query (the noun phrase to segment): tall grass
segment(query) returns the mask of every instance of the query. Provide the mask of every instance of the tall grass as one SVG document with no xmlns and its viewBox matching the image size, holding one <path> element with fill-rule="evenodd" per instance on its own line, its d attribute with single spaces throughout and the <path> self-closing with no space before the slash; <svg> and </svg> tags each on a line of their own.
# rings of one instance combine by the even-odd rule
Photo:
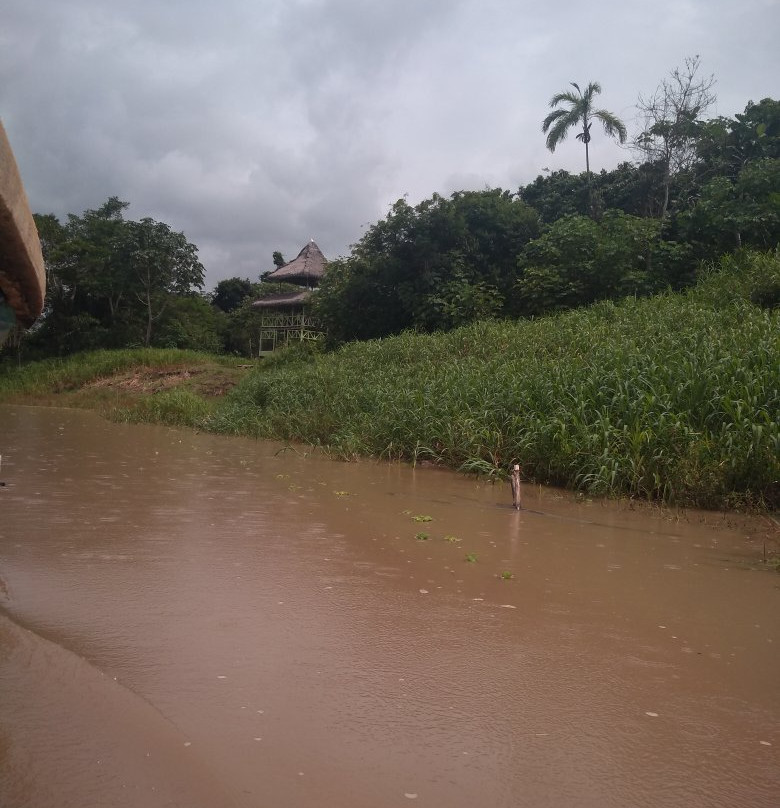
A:
<svg viewBox="0 0 780 808">
<path fill-rule="evenodd" d="M 175 426 L 202 429 L 213 411 L 213 406 L 199 395 L 185 389 L 175 388 L 142 399 L 132 407 L 119 408 L 112 413 L 113 420 L 137 423 L 153 422 Z"/>
<path fill-rule="evenodd" d="M 252 434 L 322 445 L 341 458 L 364 454 L 415 461 L 426 458 L 452 467 L 498 474 L 517 461 L 530 478 L 598 494 L 625 495 L 712 507 L 747 502 L 777 505 L 780 492 L 780 354 L 778 314 L 749 302 L 750 292 L 768 261 L 776 270 L 779 258 L 771 255 L 728 260 L 689 293 L 611 303 L 536 321 L 476 323 L 449 333 L 423 336 L 409 333 L 389 339 L 352 344 L 331 355 L 280 362 L 249 375 L 209 425 L 219 431 L 243 431 L 248 423 Z"/>
</svg>

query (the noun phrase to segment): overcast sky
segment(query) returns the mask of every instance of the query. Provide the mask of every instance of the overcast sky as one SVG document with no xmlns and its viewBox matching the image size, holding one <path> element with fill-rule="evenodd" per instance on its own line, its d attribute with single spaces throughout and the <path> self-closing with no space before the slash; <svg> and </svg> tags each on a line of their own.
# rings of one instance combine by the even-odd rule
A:
<svg viewBox="0 0 780 808">
<path fill-rule="evenodd" d="M 111 195 L 130 202 L 127 218 L 154 217 L 181 231 L 198 247 L 207 272 L 206 289 L 232 275 L 254 279 L 271 267 L 274 249 L 290 260 L 313 237 L 329 259 L 347 254 L 367 226 L 385 216 L 391 203 L 404 195 L 414 204 L 436 192 L 499 187 L 515 191 L 546 169 L 584 170 L 583 148 L 573 137 L 551 154 L 546 150 L 541 125 L 551 96 L 574 82 L 600 81 L 599 105 L 619 115 L 635 133 L 637 94 L 648 93 L 687 56 L 701 55 L 702 74 L 716 74 L 718 102 L 711 115 L 735 115 L 751 100 L 780 96 L 780 0 L 578 0 L 264 0 L 5 0 L 0 16 L 0 113 L 20 168 L 33 211 L 61 216 L 100 206 Z M 592 168 L 610 168 L 631 157 L 593 129 Z"/>
</svg>

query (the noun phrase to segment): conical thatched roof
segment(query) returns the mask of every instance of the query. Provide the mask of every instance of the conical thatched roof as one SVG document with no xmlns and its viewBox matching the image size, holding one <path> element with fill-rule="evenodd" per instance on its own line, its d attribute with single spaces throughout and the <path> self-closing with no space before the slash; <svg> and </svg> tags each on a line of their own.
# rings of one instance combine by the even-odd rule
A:
<svg viewBox="0 0 780 808">
<path fill-rule="evenodd" d="M 295 283 L 310 286 L 316 286 L 324 274 L 326 261 L 325 257 L 315 242 L 311 240 L 300 252 L 296 258 L 265 276 L 265 281 L 273 281 Z"/>
</svg>

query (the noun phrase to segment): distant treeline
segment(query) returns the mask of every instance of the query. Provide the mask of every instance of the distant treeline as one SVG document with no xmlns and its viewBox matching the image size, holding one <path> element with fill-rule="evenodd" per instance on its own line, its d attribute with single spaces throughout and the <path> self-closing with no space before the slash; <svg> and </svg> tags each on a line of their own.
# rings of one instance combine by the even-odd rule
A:
<svg viewBox="0 0 780 808">
<path fill-rule="evenodd" d="M 745 247 L 772 249 L 780 242 L 780 103 L 766 98 L 735 117 L 688 123 L 684 132 L 692 156 L 683 169 L 669 173 L 669 161 L 659 158 L 638 164 L 623 163 L 614 170 L 591 175 L 554 171 L 513 193 L 499 189 L 453 193 L 448 199 L 436 195 L 413 207 L 400 198 L 385 219 L 370 227 L 346 259 L 332 262 L 317 299 L 316 311 L 333 343 L 384 336 L 410 329 L 433 332 L 484 318 L 534 316 L 630 295 L 643 296 L 668 288 L 681 289 L 693 283 L 702 262 Z"/>
<path fill-rule="evenodd" d="M 744 248 L 774 249 L 780 241 L 780 102 L 768 99 L 748 104 L 743 114 L 701 121 L 692 114 L 673 127 L 657 122 L 636 141 L 646 145 L 644 161 L 593 174 L 552 171 L 514 192 L 500 189 L 457 192 L 446 198 L 437 194 L 414 206 L 399 198 L 385 218 L 370 226 L 348 256 L 331 262 L 313 306 L 331 347 L 350 341 L 382 337 L 410 330 L 433 333 L 483 319 L 534 317 L 598 302 L 685 288 L 695 281 L 703 263 Z M 126 203 L 112 197 L 103 206 L 61 222 L 53 215 L 36 215 L 47 268 L 47 300 L 44 316 L 31 332 L 6 345 L 4 351 L 21 359 L 93 349 L 144 346 L 191 348 L 242 355 L 257 350 L 259 323 L 250 301 L 279 289 L 278 285 L 234 277 L 223 281 L 209 294 L 202 293 L 204 273 L 194 245 L 163 223 L 147 219 L 135 223 L 124 218 Z M 686 161 L 674 162 L 668 148 L 685 146 Z"/>
</svg>

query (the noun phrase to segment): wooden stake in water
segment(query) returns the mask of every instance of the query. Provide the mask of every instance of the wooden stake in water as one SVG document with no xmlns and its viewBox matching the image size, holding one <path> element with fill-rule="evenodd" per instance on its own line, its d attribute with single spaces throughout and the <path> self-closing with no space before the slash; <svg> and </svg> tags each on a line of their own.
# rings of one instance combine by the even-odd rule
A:
<svg viewBox="0 0 780 808">
<path fill-rule="evenodd" d="M 513 507 L 518 510 L 522 509 L 520 491 L 520 466 L 515 463 L 511 476 L 511 484 L 513 499 Z"/>
</svg>

